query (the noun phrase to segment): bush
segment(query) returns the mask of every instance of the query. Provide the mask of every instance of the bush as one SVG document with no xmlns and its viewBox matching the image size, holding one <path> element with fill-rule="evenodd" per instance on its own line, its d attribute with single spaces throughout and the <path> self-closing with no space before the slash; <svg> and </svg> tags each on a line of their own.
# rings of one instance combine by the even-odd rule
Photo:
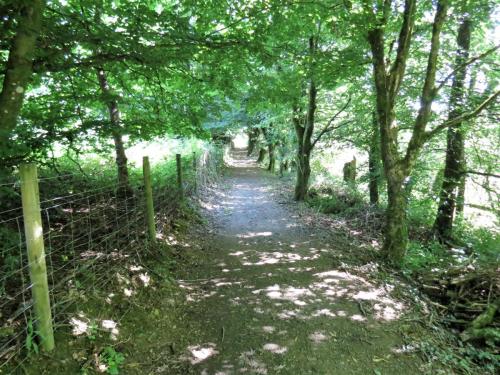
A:
<svg viewBox="0 0 500 375">
<path fill-rule="evenodd" d="M 322 212 L 326 214 L 338 214 L 353 210 L 356 210 L 367 205 L 366 204 L 361 193 L 354 188 L 344 187 L 337 189 L 331 186 L 325 186 L 321 188 L 311 189 L 310 195 L 308 202 L 311 206 L 316 207 Z"/>
<path fill-rule="evenodd" d="M 451 254 L 449 251 L 436 241 L 425 243 L 415 241 L 411 241 L 408 248 L 407 253 L 404 259 L 403 268 L 411 272 L 417 272 L 420 270 L 428 270 L 434 268 L 440 268 L 450 264 L 451 258 Z"/>
<path fill-rule="evenodd" d="M 462 221 L 457 221 L 454 230 L 454 237 L 461 242 L 463 246 L 471 256 L 473 256 L 481 263 L 485 265 L 492 265 L 500 263 L 500 253 L 498 250 L 500 247 L 500 233 L 487 228 L 475 228 Z"/>
</svg>

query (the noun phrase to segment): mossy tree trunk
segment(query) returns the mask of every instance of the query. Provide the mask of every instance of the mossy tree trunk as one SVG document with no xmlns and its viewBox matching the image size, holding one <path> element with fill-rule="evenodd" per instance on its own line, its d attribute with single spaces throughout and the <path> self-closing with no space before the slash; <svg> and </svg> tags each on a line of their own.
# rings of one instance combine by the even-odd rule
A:
<svg viewBox="0 0 500 375">
<path fill-rule="evenodd" d="M 264 161 L 266 154 L 266 149 L 261 147 L 260 149 L 259 147 L 259 152 L 258 157 L 256 161 L 258 162 L 256 163 L 260 163 Z"/>
<path fill-rule="evenodd" d="M 309 180 L 311 172 L 310 163 L 310 157 L 312 148 L 310 132 L 306 132 L 308 126 L 308 122 L 307 118 L 302 120 L 299 108 L 294 108 L 294 117 L 293 119 L 296 133 L 297 141 L 296 172 L 296 181 L 294 199 L 298 201 L 303 201 L 307 195 L 309 187 Z"/>
<path fill-rule="evenodd" d="M 461 179 L 458 188 L 457 198 L 456 209 L 456 215 L 463 215 L 464 211 L 465 201 L 466 178 L 466 175 L 464 174 Z M 465 169 L 465 164 L 464 167 Z"/>
<path fill-rule="evenodd" d="M 431 107 L 437 95 L 449 77 L 436 87 L 437 64 L 440 50 L 440 36 L 449 6 L 449 0 L 437 0 L 431 35 L 430 48 L 427 54 L 427 65 L 420 97 L 420 107 L 412 125 L 410 139 L 406 148 L 400 153 L 398 145 L 398 127 L 395 122 L 395 105 L 405 73 L 416 16 L 416 0 L 405 0 L 403 18 L 398 39 L 396 55 L 389 67 L 385 52 L 386 48 L 385 27 L 392 7 L 372 8 L 368 2 L 364 5 L 364 9 L 372 18 L 371 28 L 367 35 L 371 49 L 376 98 L 377 115 L 380 132 L 381 153 L 385 177 L 387 181 L 389 198 L 386 218 L 387 226 L 382 253 L 393 265 L 400 265 L 406 250 L 407 238 L 406 221 L 395 222 L 406 218 L 405 191 L 402 187 L 410 175 L 424 145 L 433 137 L 446 129 L 459 126 L 465 121 L 474 118 L 500 95 L 500 90 L 496 91 L 478 105 L 475 109 L 444 121 L 429 130 L 426 128 L 431 117 Z M 496 50 L 490 49 L 483 57 Z M 471 64 L 469 59 L 465 65 Z M 402 235 L 406 238 L 397 238 Z"/>
<path fill-rule="evenodd" d="M 404 257 L 408 243 L 407 217 L 406 213 L 407 209 L 407 203 L 403 180 L 401 175 L 397 176 L 391 176 L 388 183 L 387 188 L 388 202 L 386 214 L 386 224 L 384 230 L 384 240 L 383 252 L 385 257 L 398 264 Z"/>
<path fill-rule="evenodd" d="M 460 123 L 457 126 L 448 128 L 447 133 L 447 143 L 445 164 L 438 209 L 434 227 L 437 236 L 442 242 L 449 243 L 452 239 L 452 232 L 455 213 L 457 207 L 458 193 L 464 180 L 465 166 L 465 160 L 464 151 L 465 147 L 464 138 L 464 132 Z M 452 85 L 449 106 L 449 119 L 453 119 L 461 115 L 463 111 L 465 96 L 465 81 L 468 67 L 464 64 L 469 57 L 471 33 L 471 21 L 467 16 L 460 24 L 457 37 L 457 42 L 458 48 L 456 53 L 455 66 L 455 72 Z"/>
<path fill-rule="evenodd" d="M 298 201 L 304 200 L 307 194 L 310 174 L 310 153 L 308 150 L 307 140 L 305 138 L 305 126 L 302 125 L 303 120 L 300 109 L 296 106 L 294 109 L 294 114 L 293 119 L 297 140 L 297 154 L 295 162 L 296 162 L 296 182 L 294 195 L 294 199 Z"/>
<path fill-rule="evenodd" d="M 247 132 L 248 136 L 248 141 L 247 156 L 251 156 L 253 153 L 258 140 L 259 132 L 260 131 L 256 128 L 252 128 Z"/>
<path fill-rule="evenodd" d="M 268 165 L 267 170 L 271 172 L 274 172 L 275 168 L 276 160 L 275 150 L 275 146 L 274 142 L 271 141 L 268 145 L 268 151 L 269 161 Z"/>
<path fill-rule="evenodd" d="M 265 143 L 267 148 L 268 160 L 267 170 L 273 172 L 274 172 L 276 159 L 275 150 L 276 142 L 274 132 L 273 123 L 271 123 L 266 127 L 262 127 L 261 130 Z"/>
<path fill-rule="evenodd" d="M 309 180 L 311 172 L 310 165 L 310 154 L 304 153 L 297 157 L 297 174 L 294 199 L 298 201 L 303 201 L 306 197 L 308 192 L 309 186 Z"/>
<path fill-rule="evenodd" d="M 447 1 L 439 1 L 434 20 L 426 73 L 420 99 L 421 106 L 413 125 L 412 134 L 405 156 L 401 156 L 398 150 L 398 128 L 394 126 L 395 116 L 395 103 L 405 71 L 415 21 L 416 5 L 416 0 L 406 0 L 400 32 L 397 45 L 396 57 L 391 67 L 388 68 L 385 53 L 385 42 L 384 27 L 378 23 L 368 34 L 368 40 L 370 44 L 372 53 L 378 123 L 380 130 L 380 148 L 388 190 L 388 206 L 386 212 L 386 221 L 382 253 L 388 261 L 396 265 L 401 264 L 406 251 L 408 240 L 406 216 L 406 203 L 404 187 L 404 182 L 409 175 L 425 139 L 425 127 L 430 119 L 431 107 L 435 95 L 434 88 L 441 30 L 447 11 Z M 386 20 L 390 9 L 383 9 L 383 15 Z"/>
<path fill-rule="evenodd" d="M 2 90 L 0 94 L 0 150 L 6 150 L 8 147 L 8 142 L 10 135 L 16 124 L 22 105 L 27 87 L 31 77 L 33 60 L 36 48 L 36 41 L 41 29 L 42 21 L 42 16 L 45 2 L 41 0 L 28 0 L 20 2 L 19 16 L 17 20 L 17 29 L 10 48 L 3 81 Z"/>
<path fill-rule="evenodd" d="M 369 151 L 369 158 L 368 162 L 369 166 L 369 190 L 370 204 L 375 205 L 379 205 L 379 187 L 381 175 L 381 167 L 380 144 L 380 140 L 379 131 L 376 112 L 373 112 L 373 116 L 371 133 Z"/>
<path fill-rule="evenodd" d="M 284 160 L 282 160 L 281 162 L 280 160 L 279 173 L 280 177 L 283 177 L 284 173 L 288 170 L 288 161 Z"/>
<path fill-rule="evenodd" d="M 317 94 L 316 84 L 314 80 L 314 57 L 317 46 L 316 38 L 310 36 L 309 43 L 309 53 L 313 60 L 311 66 L 311 70 L 309 82 L 307 112 L 303 120 L 299 106 L 295 105 L 293 109 L 293 119 L 297 140 L 297 155 L 296 159 L 297 173 L 294 197 L 295 201 L 302 201 L 306 198 L 309 188 L 309 181 L 311 172 L 310 161 L 311 152 L 317 140 L 313 143 L 312 136 L 314 131 L 315 121 L 315 113 L 317 106 L 316 102 Z"/>
</svg>

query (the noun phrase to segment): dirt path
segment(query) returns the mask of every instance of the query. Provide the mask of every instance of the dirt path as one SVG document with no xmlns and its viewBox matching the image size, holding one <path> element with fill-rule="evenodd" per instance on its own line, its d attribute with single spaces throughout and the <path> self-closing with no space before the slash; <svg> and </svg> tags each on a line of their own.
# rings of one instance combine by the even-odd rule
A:
<svg viewBox="0 0 500 375">
<path fill-rule="evenodd" d="M 322 234 L 305 226 L 294 210 L 279 202 L 274 186 L 277 179 L 260 169 L 240 154 L 235 154 L 235 163 L 230 169 L 225 182 L 228 188 L 219 191 L 206 206 L 208 219 L 216 229 L 214 235 L 209 239 L 210 261 L 188 275 L 179 283 L 187 292 L 189 311 L 185 326 L 198 326 L 187 348 L 181 348 L 181 360 L 191 363 L 191 373 L 224 375 L 237 374 L 409 374 L 419 373 L 420 360 L 405 349 L 402 333 L 406 327 L 400 319 L 405 309 L 404 303 L 391 296 L 392 285 L 376 285 L 369 277 L 370 266 L 353 273 L 342 261 L 342 250 L 334 243 L 328 243 Z"/>
</svg>

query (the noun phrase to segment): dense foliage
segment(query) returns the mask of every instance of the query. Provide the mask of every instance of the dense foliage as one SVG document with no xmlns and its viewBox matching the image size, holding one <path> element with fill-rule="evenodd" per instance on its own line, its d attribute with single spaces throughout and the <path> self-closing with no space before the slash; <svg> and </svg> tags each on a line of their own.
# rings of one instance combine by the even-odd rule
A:
<svg viewBox="0 0 500 375">
<path fill-rule="evenodd" d="M 498 61 L 500 8 L 495 0 L 380 0 L 256 1 L 168 0 L 4 0 L 0 3 L 1 25 L 0 58 L 2 91 L 0 97 L 0 182 L 10 182 L 21 162 L 32 161 L 62 170 L 57 159 L 65 154 L 70 161 L 90 152 L 108 156 L 113 150 L 121 187 L 129 188 L 127 149 L 137 143 L 167 136 L 225 139 L 243 129 L 249 137 L 249 151 L 273 173 L 296 173 L 294 199 L 307 200 L 327 213 L 342 214 L 372 210 L 381 224 L 381 256 L 390 264 L 416 273 L 465 264 L 495 270 L 499 261 L 498 221 L 499 77 Z M 498 342 L 498 331 L 474 331 L 473 335 Z M 12 192 L 1 189 L 4 202 Z M 492 289 L 488 301 L 500 291 Z"/>
</svg>

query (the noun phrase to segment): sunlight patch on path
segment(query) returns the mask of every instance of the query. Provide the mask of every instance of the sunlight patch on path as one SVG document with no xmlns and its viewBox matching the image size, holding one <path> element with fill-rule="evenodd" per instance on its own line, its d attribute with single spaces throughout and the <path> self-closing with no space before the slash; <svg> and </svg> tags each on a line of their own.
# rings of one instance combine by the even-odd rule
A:
<svg viewBox="0 0 500 375">
<path fill-rule="evenodd" d="M 189 362 L 193 365 L 201 363 L 209 358 L 219 354 L 219 351 L 215 349 L 216 345 L 213 343 L 208 343 L 201 345 L 196 345 L 188 346 L 186 355 L 180 358 Z"/>
<path fill-rule="evenodd" d="M 327 340 L 328 340 L 329 337 L 323 332 L 321 331 L 317 331 L 312 333 L 308 336 L 308 337 L 313 343 L 318 344 L 322 343 Z"/>
<path fill-rule="evenodd" d="M 286 351 L 287 353 L 287 348 L 274 343 L 268 343 L 263 346 L 263 348 L 264 350 L 269 351 L 275 354 L 284 354 Z"/>
</svg>

